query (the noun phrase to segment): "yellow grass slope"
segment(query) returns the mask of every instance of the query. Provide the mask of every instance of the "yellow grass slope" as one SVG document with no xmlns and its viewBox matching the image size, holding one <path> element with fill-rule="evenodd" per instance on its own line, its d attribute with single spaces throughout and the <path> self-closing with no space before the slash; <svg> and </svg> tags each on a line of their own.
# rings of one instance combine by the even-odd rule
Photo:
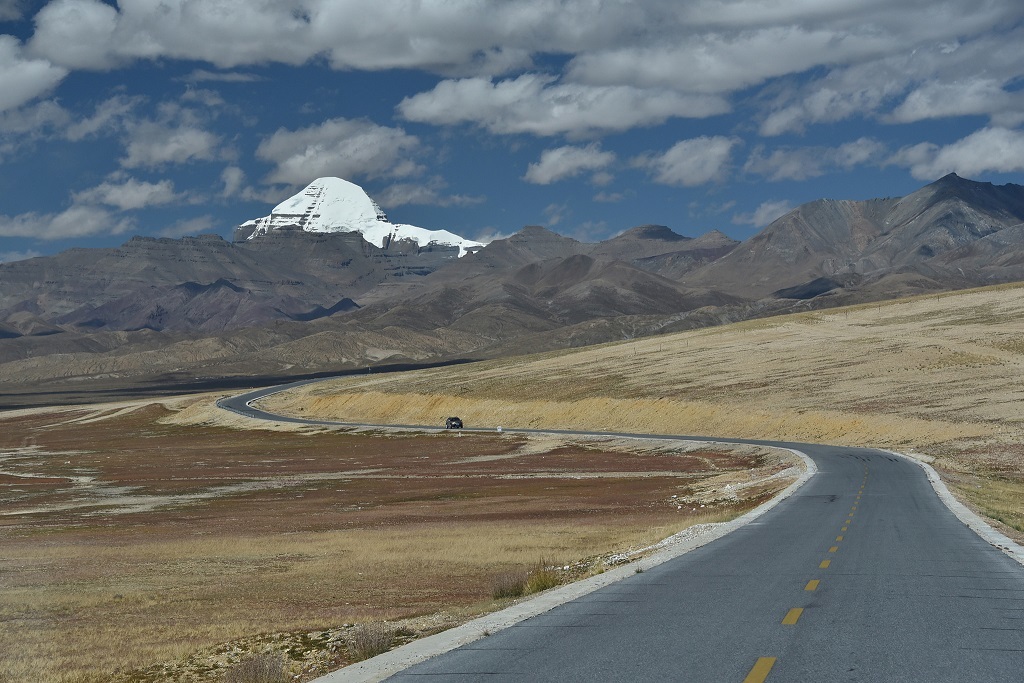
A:
<svg viewBox="0 0 1024 683">
<path fill-rule="evenodd" d="M 812 312 L 588 348 L 392 375 L 369 375 L 329 381 L 265 399 L 263 408 L 302 416 L 393 423 L 442 424 L 446 415 L 460 415 L 472 427 L 541 427 L 781 439 L 921 450 L 939 457 L 941 466 L 960 470 L 966 462 L 1017 472 L 1024 428 L 1024 285 L 1010 285 L 819 312 Z"/>
</svg>

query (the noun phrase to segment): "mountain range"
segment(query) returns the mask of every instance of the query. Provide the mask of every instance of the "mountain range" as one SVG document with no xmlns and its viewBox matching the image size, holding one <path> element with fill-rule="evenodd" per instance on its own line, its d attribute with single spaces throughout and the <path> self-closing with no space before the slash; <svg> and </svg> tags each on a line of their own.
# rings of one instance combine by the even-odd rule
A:
<svg viewBox="0 0 1024 683">
<path fill-rule="evenodd" d="M 365 368 L 376 365 L 444 362 L 548 350 L 667 332 L 780 313 L 1024 279 L 1024 186 L 994 186 L 949 175 L 905 197 L 866 200 L 817 200 L 792 210 L 746 241 L 738 242 L 715 230 L 691 239 L 659 225 L 640 225 L 599 243 L 580 242 L 535 225 L 485 245 L 448 232 L 392 223 L 360 187 L 338 178 L 321 178 L 275 208 L 268 216 L 240 224 L 231 243 L 211 234 L 174 240 L 136 237 L 116 249 L 72 249 L 56 255 L 0 264 L 0 405 L 79 399 L 94 392 L 131 393 L 149 386 L 223 384 L 255 375 L 280 377 Z"/>
</svg>

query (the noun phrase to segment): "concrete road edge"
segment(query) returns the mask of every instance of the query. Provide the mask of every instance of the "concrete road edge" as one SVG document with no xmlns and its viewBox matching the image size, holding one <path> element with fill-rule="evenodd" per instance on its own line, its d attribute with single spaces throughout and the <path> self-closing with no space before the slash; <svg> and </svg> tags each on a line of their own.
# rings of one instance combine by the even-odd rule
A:
<svg viewBox="0 0 1024 683">
<path fill-rule="evenodd" d="M 939 498 L 953 514 L 976 533 L 984 540 L 1008 555 L 1019 563 L 1024 565 L 1024 548 L 1006 535 L 991 526 L 980 516 L 975 513 L 962 503 L 951 493 L 934 468 L 915 454 L 910 454 L 893 451 L 885 451 L 915 463 L 924 470 L 928 479 Z"/>
<path fill-rule="evenodd" d="M 661 547 L 656 553 L 646 558 L 616 567 L 596 576 L 549 590 L 499 611 L 488 614 L 441 633 L 418 640 L 373 658 L 353 664 L 315 679 L 312 683 L 371 683 L 383 680 L 416 664 L 490 635 L 637 573 L 638 569 L 648 569 L 703 546 L 755 520 L 795 493 L 817 472 L 817 467 L 807 455 L 795 449 L 784 448 L 801 458 L 806 469 L 797 480 L 775 497 L 741 516 L 728 522 L 702 526 L 701 533 L 693 533 L 689 528 L 656 544 Z"/>
</svg>

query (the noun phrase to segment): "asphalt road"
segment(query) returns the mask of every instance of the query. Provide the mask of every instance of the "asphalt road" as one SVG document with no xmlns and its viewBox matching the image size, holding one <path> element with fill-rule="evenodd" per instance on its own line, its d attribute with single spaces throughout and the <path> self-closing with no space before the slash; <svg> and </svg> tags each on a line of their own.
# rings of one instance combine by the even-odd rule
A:
<svg viewBox="0 0 1024 683">
<path fill-rule="evenodd" d="M 940 501 L 919 466 L 885 452 L 804 444 L 776 444 L 800 449 L 816 462 L 819 472 L 803 488 L 755 522 L 694 551 L 394 675 L 391 681 L 691 681 L 695 682 L 820 681 L 1021 682 L 1024 678 L 1024 568 L 962 524 Z M 224 407 L 257 417 L 280 418 L 250 409 L 244 404 L 260 391 L 222 402 Z"/>
</svg>

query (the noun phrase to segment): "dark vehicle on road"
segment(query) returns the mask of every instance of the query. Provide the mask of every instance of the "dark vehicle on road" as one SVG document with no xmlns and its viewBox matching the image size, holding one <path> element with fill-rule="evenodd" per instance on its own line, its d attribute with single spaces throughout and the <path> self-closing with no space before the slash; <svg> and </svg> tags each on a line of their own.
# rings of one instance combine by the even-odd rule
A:
<svg viewBox="0 0 1024 683">
<path fill-rule="evenodd" d="M 448 429 L 463 429 L 463 424 L 462 420 L 458 417 L 449 417 L 446 419 L 445 428 Z"/>
</svg>

